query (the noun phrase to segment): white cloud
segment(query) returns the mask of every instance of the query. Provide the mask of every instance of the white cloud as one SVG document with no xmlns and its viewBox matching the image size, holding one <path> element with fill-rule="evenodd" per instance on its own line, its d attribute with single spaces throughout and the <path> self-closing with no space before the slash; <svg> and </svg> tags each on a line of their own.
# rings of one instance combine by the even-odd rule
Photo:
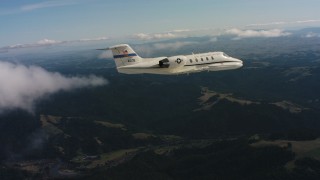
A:
<svg viewBox="0 0 320 180">
<path fill-rule="evenodd" d="M 234 29 L 230 29 L 226 31 L 226 34 L 235 35 L 236 37 L 236 39 L 246 38 L 261 37 L 274 37 L 287 36 L 291 34 L 292 33 L 287 32 L 283 32 L 285 31 L 279 29 L 263 30 L 243 30 L 235 28 Z"/>
<path fill-rule="evenodd" d="M 320 34 L 314 33 L 315 32 L 310 32 L 306 34 L 305 37 L 307 38 L 320 37 Z"/>
<path fill-rule="evenodd" d="M 0 48 L 0 50 L 2 49 L 6 50 L 11 49 L 23 48 L 36 47 L 48 46 L 60 44 L 71 43 L 94 41 L 98 41 L 107 40 L 110 38 L 104 37 L 99 37 L 97 38 L 86 38 L 77 40 L 61 41 L 57 40 L 47 39 L 46 38 L 38 41 L 34 43 L 24 44 L 18 44 L 4 47 Z"/>
<path fill-rule="evenodd" d="M 133 35 L 133 38 L 143 40 L 147 40 L 162 39 L 166 39 L 175 38 L 176 36 L 175 34 L 168 32 L 166 33 L 160 33 L 152 34 L 140 33 Z"/>
<path fill-rule="evenodd" d="M 97 38 L 86 38 L 78 40 L 70 41 L 68 42 L 75 42 L 80 41 L 78 42 L 87 41 L 96 41 L 107 40 L 110 38 L 104 37 L 99 37 Z"/>
<path fill-rule="evenodd" d="M 135 39 L 142 40 L 158 40 L 165 39 L 184 38 L 192 37 L 209 36 L 219 36 L 225 32 L 225 30 L 221 29 L 205 28 L 201 28 L 203 29 L 177 29 L 160 33 L 153 33 L 155 34 L 147 33 L 141 33 L 135 34 L 132 36 L 131 37 Z"/>
<path fill-rule="evenodd" d="M 94 86 L 99 86 L 107 84 L 107 80 L 103 79 L 103 78 L 92 75 L 88 77 L 65 77 L 59 73 L 53 72 L 49 72 L 44 69 L 40 67 L 32 66 L 28 67 L 20 64 L 14 64 L 7 62 L 0 62 L 0 112 L 6 110 L 17 108 L 32 112 L 36 101 L 47 96 L 47 95 L 63 90 L 68 91 L 77 88 L 87 87 Z"/>
<path fill-rule="evenodd" d="M 184 46 L 195 44 L 195 42 L 171 42 L 173 43 L 169 42 L 171 43 L 157 43 L 153 44 L 153 47 L 158 50 L 168 49 L 175 50 L 179 49 Z"/>
<path fill-rule="evenodd" d="M 49 45 L 62 43 L 62 41 L 59 41 L 47 39 L 42 39 L 44 40 L 41 40 L 34 44 L 37 45 Z"/>
<path fill-rule="evenodd" d="M 11 49 L 24 48 L 33 47 L 48 46 L 56 44 L 66 43 L 66 41 L 60 41 L 47 39 L 43 39 L 41 40 L 40 40 L 34 43 L 26 44 L 19 44 L 8 46 L 1 48 L 0 49 Z"/>
<path fill-rule="evenodd" d="M 320 22 L 320 20 L 299 20 L 301 21 L 290 22 L 293 23 L 307 23 Z"/>
<path fill-rule="evenodd" d="M 263 23 L 251 24 L 247 25 L 247 27 L 254 26 L 264 26 L 279 25 L 295 24 L 300 24 L 313 23 L 320 22 L 320 20 L 299 20 L 297 21 L 281 21 L 275 22 Z"/>
<path fill-rule="evenodd" d="M 168 31 L 161 33 L 138 33 L 133 35 L 132 37 L 136 39 L 145 40 L 165 39 L 169 39 L 173 38 L 184 37 L 188 34 L 192 33 L 193 31 L 189 29 L 177 29 L 169 31 Z"/>
<path fill-rule="evenodd" d="M 160 34 L 155 34 L 153 35 L 155 39 L 164 39 L 175 38 L 176 36 L 174 34 L 170 33 L 158 33 Z"/>
<path fill-rule="evenodd" d="M 147 40 L 152 39 L 152 36 L 148 34 L 143 33 L 139 33 L 132 36 L 134 37 L 134 38 L 143 40 Z"/>
</svg>

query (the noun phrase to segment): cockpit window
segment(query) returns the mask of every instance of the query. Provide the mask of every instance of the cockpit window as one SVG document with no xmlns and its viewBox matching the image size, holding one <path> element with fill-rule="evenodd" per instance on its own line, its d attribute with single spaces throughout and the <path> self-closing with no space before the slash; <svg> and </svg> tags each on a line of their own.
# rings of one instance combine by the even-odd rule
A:
<svg viewBox="0 0 320 180">
<path fill-rule="evenodd" d="M 223 53 L 223 56 L 228 57 L 230 57 L 225 53 Z"/>
</svg>

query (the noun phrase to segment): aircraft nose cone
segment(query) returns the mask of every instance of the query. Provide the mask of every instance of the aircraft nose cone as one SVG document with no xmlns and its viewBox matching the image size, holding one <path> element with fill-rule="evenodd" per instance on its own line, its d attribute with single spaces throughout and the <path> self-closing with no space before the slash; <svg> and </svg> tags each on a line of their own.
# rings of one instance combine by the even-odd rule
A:
<svg viewBox="0 0 320 180">
<path fill-rule="evenodd" d="M 239 67 L 239 68 L 243 66 L 243 61 L 239 59 L 234 58 L 234 59 L 237 63 Z"/>
<path fill-rule="evenodd" d="M 233 58 L 233 61 L 238 62 L 242 64 L 243 64 L 243 61 L 239 59 Z"/>
<path fill-rule="evenodd" d="M 244 61 L 240 60 L 239 59 L 240 67 L 243 67 L 243 62 Z"/>
</svg>

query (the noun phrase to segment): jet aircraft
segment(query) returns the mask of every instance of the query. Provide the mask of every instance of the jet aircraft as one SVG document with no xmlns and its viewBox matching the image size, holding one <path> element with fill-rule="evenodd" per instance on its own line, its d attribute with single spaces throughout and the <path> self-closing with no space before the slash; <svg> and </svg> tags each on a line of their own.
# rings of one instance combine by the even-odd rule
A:
<svg viewBox="0 0 320 180">
<path fill-rule="evenodd" d="M 117 69 L 119 73 L 132 74 L 163 74 L 167 75 L 172 74 L 185 74 L 204 71 L 216 71 L 237 69 L 243 66 L 243 62 L 239 59 L 234 58 L 229 56 L 223 52 L 212 52 L 195 54 L 185 55 L 180 55 L 168 57 L 142 58 L 127 44 L 121 44 L 106 48 L 97 50 L 111 50 L 116 64 Z"/>
</svg>

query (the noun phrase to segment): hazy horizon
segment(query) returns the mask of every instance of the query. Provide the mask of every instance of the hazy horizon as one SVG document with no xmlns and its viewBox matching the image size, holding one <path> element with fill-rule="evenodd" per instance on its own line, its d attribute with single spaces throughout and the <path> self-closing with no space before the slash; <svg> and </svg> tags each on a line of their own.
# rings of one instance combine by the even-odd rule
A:
<svg viewBox="0 0 320 180">
<path fill-rule="evenodd" d="M 287 0 L 281 1 L 250 1 L 246 0 L 232 1 L 187 0 L 182 2 L 177 0 L 171 1 L 166 0 L 161 2 L 140 0 L 136 1 L 113 1 L 91 0 L 32 0 L 30 1 L 6 1 L 0 3 L 1 8 L 0 19 L 2 26 L 0 30 L 0 47 L 10 46 L 14 46 L 22 44 L 45 44 L 74 41 L 84 41 L 110 39 L 146 40 L 171 38 L 179 36 L 193 36 L 207 34 L 218 34 L 227 30 L 233 29 L 248 30 L 275 30 L 273 29 L 284 30 L 305 27 L 320 27 L 320 16 L 318 9 L 320 2 L 315 0 L 301 1 L 297 0 L 291 1 Z"/>
</svg>

